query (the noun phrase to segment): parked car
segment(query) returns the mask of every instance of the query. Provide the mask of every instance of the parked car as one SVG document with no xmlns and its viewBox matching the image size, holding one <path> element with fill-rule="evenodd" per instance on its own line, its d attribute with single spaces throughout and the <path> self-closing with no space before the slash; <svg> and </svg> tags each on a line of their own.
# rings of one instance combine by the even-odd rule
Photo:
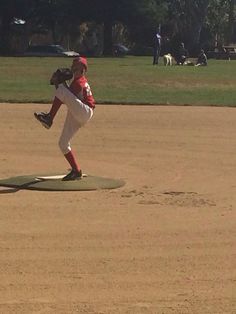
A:
<svg viewBox="0 0 236 314">
<path fill-rule="evenodd" d="M 127 55 L 129 53 L 129 49 L 125 46 L 121 44 L 114 44 L 113 47 L 113 55 L 119 57 Z"/>
<path fill-rule="evenodd" d="M 62 46 L 58 45 L 31 45 L 33 46 L 29 46 L 25 52 L 22 54 L 25 56 L 30 56 L 49 57 L 53 56 L 52 57 L 56 56 L 61 57 L 76 57 L 80 54 L 74 51 L 69 51 L 65 50 Z"/>
</svg>

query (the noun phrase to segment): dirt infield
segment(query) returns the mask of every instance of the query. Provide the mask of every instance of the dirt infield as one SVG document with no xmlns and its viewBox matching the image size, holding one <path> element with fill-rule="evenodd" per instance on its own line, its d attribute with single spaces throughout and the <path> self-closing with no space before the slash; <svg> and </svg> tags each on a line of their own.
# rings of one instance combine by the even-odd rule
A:
<svg viewBox="0 0 236 314">
<path fill-rule="evenodd" d="M 79 156 L 83 171 L 92 175 L 124 179 L 127 185 L 119 189 L 84 192 L 45 192 L 0 188 L 0 313 L 44 313 L 67 314 L 74 313 L 125 314 L 194 313 L 199 314 L 236 313 L 236 131 L 236 108 L 137 106 L 108 106 L 98 105 L 92 121 L 76 135 L 72 143 Z M 24 105 L 10 104 L 0 104 L 1 133 L 0 178 L 38 173 L 67 172 L 68 167 L 59 150 L 57 144 L 65 113 L 64 109 L 60 111 L 51 131 L 44 129 L 33 118 L 33 111 L 49 109 L 49 105 L 28 104 Z"/>
</svg>

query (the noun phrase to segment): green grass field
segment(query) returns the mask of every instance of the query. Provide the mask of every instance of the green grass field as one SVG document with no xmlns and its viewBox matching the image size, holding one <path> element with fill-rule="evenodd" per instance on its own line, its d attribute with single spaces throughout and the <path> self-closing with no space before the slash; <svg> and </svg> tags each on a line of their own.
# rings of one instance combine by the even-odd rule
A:
<svg viewBox="0 0 236 314">
<path fill-rule="evenodd" d="M 235 106 L 236 102 L 236 61 L 215 60 L 211 59 L 208 67 L 177 66 L 169 67 L 164 67 L 162 59 L 159 66 L 152 66 L 152 57 L 137 57 L 130 56 L 123 58 L 88 58 L 89 70 L 87 75 L 95 98 L 98 103 L 158 104 L 195 105 Z M 70 67 L 71 62 L 71 58 L 12 58 L 0 57 L 0 82 L 1 86 L 0 95 L 0 102 L 28 102 L 47 103 L 51 102 L 53 87 L 48 84 L 51 74 L 57 67 Z"/>
</svg>

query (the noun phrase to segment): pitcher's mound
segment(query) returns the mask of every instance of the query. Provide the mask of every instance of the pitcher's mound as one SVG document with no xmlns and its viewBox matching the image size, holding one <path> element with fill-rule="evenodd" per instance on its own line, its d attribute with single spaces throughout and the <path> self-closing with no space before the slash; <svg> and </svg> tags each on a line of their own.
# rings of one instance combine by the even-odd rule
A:
<svg viewBox="0 0 236 314">
<path fill-rule="evenodd" d="M 62 179 L 65 175 L 33 175 L 12 177 L 7 179 L 0 180 L 0 186 L 6 187 L 10 187 L 20 189 L 38 190 L 53 191 L 85 191 L 101 189 L 112 189 L 119 188 L 125 184 L 124 180 L 99 177 L 96 176 L 84 175 L 81 179 L 72 181 L 62 181 Z"/>
</svg>

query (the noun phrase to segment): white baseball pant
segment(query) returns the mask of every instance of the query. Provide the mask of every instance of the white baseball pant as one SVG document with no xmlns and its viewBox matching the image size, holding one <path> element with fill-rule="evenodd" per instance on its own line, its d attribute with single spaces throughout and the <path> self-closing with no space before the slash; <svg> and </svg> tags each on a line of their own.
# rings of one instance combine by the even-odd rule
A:
<svg viewBox="0 0 236 314">
<path fill-rule="evenodd" d="M 72 93 L 64 84 L 60 84 L 56 90 L 55 96 L 63 102 L 67 107 L 67 113 L 63 129 L 61 135 L 59 139 L 59 147 L 64 155 L 71 151 L 70 141 L 77 131 L 83 126 L 92 118 L 93 114 L 93 109 L 89 107 L 89 106 L 85 104 Z"/>
</svg>

